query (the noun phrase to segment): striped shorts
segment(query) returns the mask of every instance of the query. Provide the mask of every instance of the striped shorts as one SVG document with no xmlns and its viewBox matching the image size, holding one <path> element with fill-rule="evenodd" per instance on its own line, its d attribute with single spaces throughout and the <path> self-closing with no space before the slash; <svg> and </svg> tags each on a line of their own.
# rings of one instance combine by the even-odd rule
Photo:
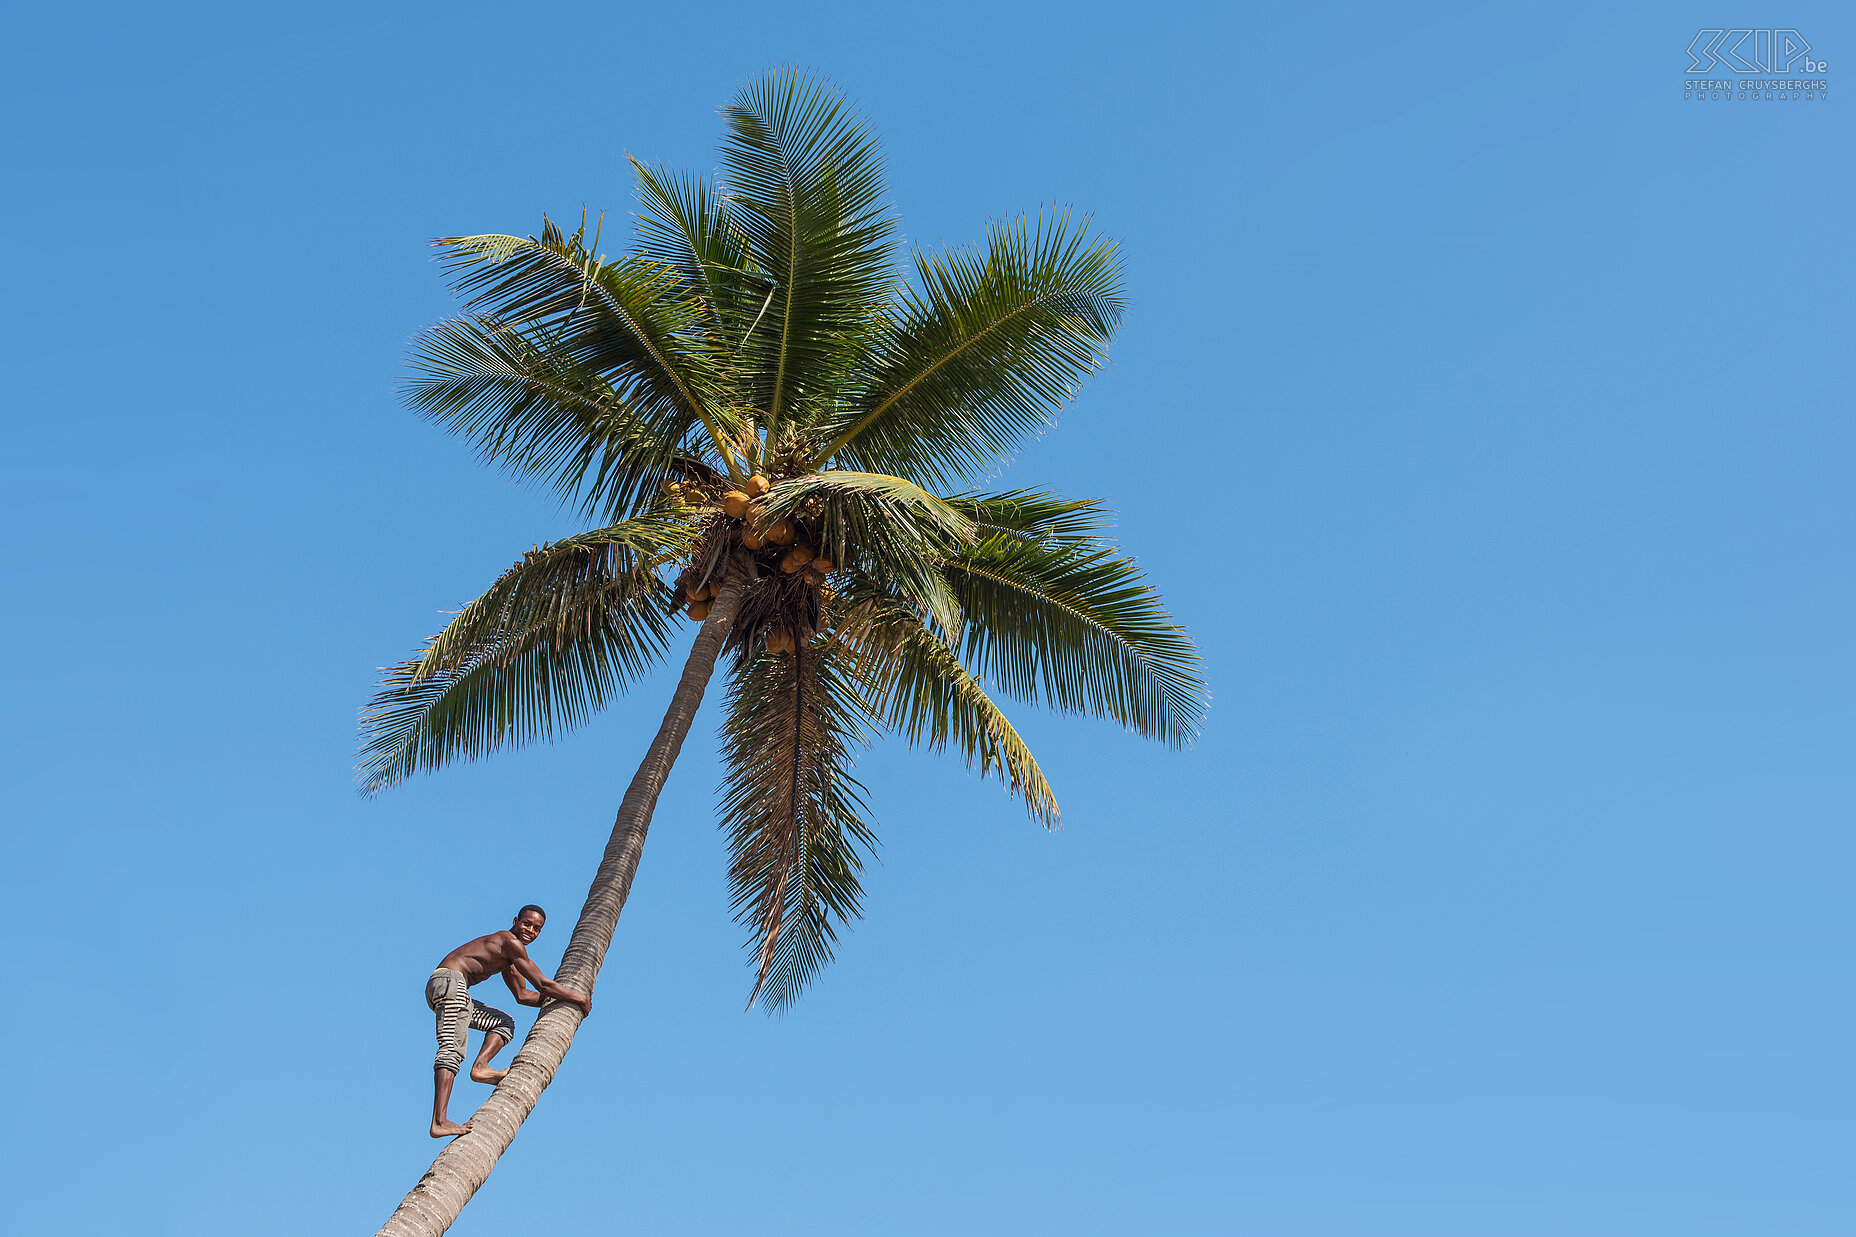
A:
<svg viewBox="0 0 1856 1237">
<path fill-rule="evenodd" d="M 436 1014 L 437 1052 L 434 1067 L 456 1073 L 460 1068 L 464 1058 L 468 1028 L 499 1035 L 512 1043 L 516 1035 L 514 1021 L 507 1013 L 470 998 L 466 978 L 459 972 L 445 968 L 433 970 L 426 986 L 426 1003 Z"/>
</svg>

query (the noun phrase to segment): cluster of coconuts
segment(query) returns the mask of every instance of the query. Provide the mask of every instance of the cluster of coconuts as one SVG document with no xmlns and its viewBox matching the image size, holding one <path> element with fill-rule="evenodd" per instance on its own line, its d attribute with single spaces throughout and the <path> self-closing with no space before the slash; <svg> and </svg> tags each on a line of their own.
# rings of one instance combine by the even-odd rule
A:
<svg viewBox="0 0 1856 1237">
<path fill-rule="evenodd" d="M 713 586 L 705 583 L 699 586 L 693 583 L 686 587 L 685 596 L 689 599 L 687 609 L 689 617 L 699 621 L 707 617 L 715 594 Z"/>
<path fill-rule="evenodd" d="M 837 565 L 806 542 L 798 525 L 789 518 L 766 519 L 759 500 L 772 488 L 769 478 L 758 474 L 748 477 L 741 489 L 724 492 L 720 504 L 729 517 L 743 522 L 739 538 L 743 547 L 757 553 L 769 547 L 787 547 L 778 559 L 781 570 L 788 575 L 802 573 L 806 582 L 814 587 L 822 586 Z M 714 585 L 691 583 L 686 590 L 689 618 L 700 621 L 708 616 L 715 593 Z M 767 633 L 766 646 L 770 652 L 791 652 L 813 634 L 807 630 L 797 634 L 786 627 L 774 627 Z"/>
</svg>

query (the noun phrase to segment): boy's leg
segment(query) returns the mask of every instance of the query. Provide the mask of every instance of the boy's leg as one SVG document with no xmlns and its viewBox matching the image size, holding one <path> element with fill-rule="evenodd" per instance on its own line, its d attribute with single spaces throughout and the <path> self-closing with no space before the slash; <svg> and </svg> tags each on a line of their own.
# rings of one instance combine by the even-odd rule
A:
<svg viewBox="0 0 1856 1237">
<path fill-rule="evenodd" d="M 499 1083 L 509 1071 L 491 1067 L 490 1061 L 505 1045 L 513 1041 L 515 1030 L 513 1019 L 502 1011 L 472 999 L 470 1003 L 469 1019 L 471 1028 L 484 1031 L 485 1035 L 481 1050 L 470 1070 L 470 1076 L 475 1081 L 490 1084 Z"/>
<path fill-rule="evenodd" d="M 428 1005 L 435 1013 L 438 1048 L 434 1065 L 434 1102 L 430 1133 L 433 1138 L 452 1137 L 468 1132 L 471 1123 L 456 1124 L 448 1119 L 448 1105 L 457 1072 L 463 1058 L 471 1004 L 467 987 L 461 974 L 444 970 L 434 972 L 427 985 L 426 997 Z"/>
<path fill-rule="evenodd" d="M 470 1077 L 476 1082 L 493 1084 L 501 1081 L 508 1073 L 507 1069 L 496 1069 L 491 1067 L 490 1063 L 493 1057 L 509 1042 L 499 1031 L 492 1030 L 485 1033 L 481 1049 L 470 1071 Z"/>
<path fill-rule="evenodd" d="M 432 1121 L 430 1131 L 432 1137 L 437 1138 L 457 1136 L 468 1132 L 471 1127 L 470 1121 L 460 1124 L 448 1120 L 448 1104 L 455 1080 L 455 1072 L 441 1067 L 434 1067 L 435 1092 Z"/>
</svg>

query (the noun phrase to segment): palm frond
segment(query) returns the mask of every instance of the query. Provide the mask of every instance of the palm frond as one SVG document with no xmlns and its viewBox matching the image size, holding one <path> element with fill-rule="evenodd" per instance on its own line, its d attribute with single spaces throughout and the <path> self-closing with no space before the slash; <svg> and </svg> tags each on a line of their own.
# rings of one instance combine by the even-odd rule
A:
<svg viewBox="0 0 1856 1237">
<path fill-rule="evenodd" d="M 1059 710 L 1108 717 L 1144 735 L 1177 747 L 1195 740 L 1207 706 L 1199 654 L 1131 560 L 1095 538 L 1054 537 L 1038 542 L 997 534 L 946 560 L 943 571 L 966 616 L 963 661 L 1009 698 L 1041 701 Z"/>
<path fill-rule="evenodd" d="M 1043 542 L 1055 539 L 1074 539 L 1096 537 L 1106 529 L 1109 519 L 1100 499 L 1067 500 L 1045 491 L 1014 490 L 995 493 L 965 493 L 946 497 L 947 504 L 972 521 L 981 539 L 1001 535 L 1015 541 Z"/>
<path fill-rule="evenodd" d="M 1013 796 L 1022 800 L 1034 820 L 1054 829 L 1061 819 L 1055 796 L 1036 760 L 1018 732 L 948 646 L 905 607 L 879 595 L 845 598 L 844 616 L 833 632 L 852 651 L 848 660 L 867 712 L 915 746 L 938 752 L 951 745 L 982 778 L 997 775 Z"/>
<path fill-rule="evenodd" d="M 789 478 L 775 485 L 763 501 L 769 518 L 805 513 L 820 527 L 818 548 L 836 563 L 884 581 L 919 605 L 946 631 L 957 631 L 960 622 L 958 602 L 935 565 L 942 557 L 974 542 L 977 527 L 959 508 L 901 477 L 831 470 Z"/>
<path fill-rule="evenodd" d="M 540 239 L 490 235 L 442 238 L 437 242 L 457 291 L 479 313 L 520 330 L 548 327 L 556 350 L 575 366 L 597 372 L 632 406 L 653 409 L 653 416 L 691 426 L 701 422 L 718 457 L 733 473 L 732 446 L 739 427 L 730 423 L 726 410 L 732 402 L 725 377 L 712 362 L 695 327 L 702 317 L 702 306 L 686 298 L 678 271 L 650 258 L 631 256 L 608 262 L 584 246 L 584 225 L 571 236 L 547 219 Z"/>
<path fill-rule="evenodd" d="M 508 640 L 512 634 L 585 623 L 587 616 L 583 609 L 589 597 L 621 587 L 657 586 L 660 569 L 689 555 L 699 541 L 699 529 L 681 515 L 653 512 L 532 549 L 434 637 L 420 662 L 419 679 L 426 679 L 457 668 L 477 649 Z"/>
<path fill-rule="evenodd" d="M 1081 382 L 1101 364 L 1124 309 L 1115 242 L 1090 236 L 1086 222 L 1073 223 L 1067 212 L 992 224 L 985 247 L 916 255 L 917 286 L 906 291 L 893 329 L 871 362 L 868 386 L 851 402 L 814 427 L 823 460 L 841 456 L 848 467 L 909 475 L 929 485 L 951 484 L 1008 458 L 1020 442 L 1052 425 L 1062 405 L 1074 396 Z"/>
<path fill-rule="evenodd" d="M 723 188 L 754 265 L 771 280 L 767 325 L 750 336 L 740 355 L 753 384 L 746 401 L 766 411 L 769 446 L 793 406 L 835 394 L 826 381 L 870 322 L 871 307 L 884 302 L 893 277 L 895 221 L 886 203 L 879 146 L 857 115 L 826 83 L 805 75 L 771 73 L 745 86 L 722 112 L 727 132 L 720 153 Z"/>
<path fill-rule="evenodd" d="M 650 516 L 535 548 L 432 639 L 420 656 L 390 668 L 362 716 L 362 743 L 356 774 L 364 794 L 373 794 L 418 772 L 540 738 L 550 739 L 580 724 L 649 668 L 662 653 L 675 623 L 671 615 L 674 598 L 656 570 L 686 549 L 689 531 L 671 520 Z"/>
<path fill-rule="evenodd" d="M 403 385 L 411 407 L 445 428 L 472 442 L 483 460 L 538 479 L 588 509 L 634 511 L 649 501 L 666 478 L 689 475 L 689 464 L 707 451 L 704 438 L 691 436 L 692 420 L 661 404 L 639 404 L 618 393 L 599 372 L 574 362 L 554 330 L 533 324 L 524 332 L 489 317 L 444 320 L 425 330 L 413 345 L 412 374 Z"/>
<path fill-rule="evenodd" d="M 640 209 L 638 217 L 639 254 L 678 272 L 684 296 L 703 305 L 706 326 L 726 347 L 737 348 L 756 319 L 764 317 L 772 289 L 772 277 L 748 268 L 752 262 L 728 203 L 710 177 L 632 160 Z"/>
<path fill-rule="evenodd" d="M 750 929 L 749 946 L 756 951 L 756 983 L 749 999 L 771 1012 L 788 1007 L 832 956 L 839 926 L 861 916 L 859 871 L 875 845 L 861 786 L 850 774 L 855 752 L 869 737 L 855 698 L 835 664 L 830 643 L 821 640 L 784 654 L 758 653 L 738 668 L 731 682 L 722 736 L 727 771 L 722 789 L 722 815 L 731 857 L 729 880 L 736 918 Z"/>
</svg>

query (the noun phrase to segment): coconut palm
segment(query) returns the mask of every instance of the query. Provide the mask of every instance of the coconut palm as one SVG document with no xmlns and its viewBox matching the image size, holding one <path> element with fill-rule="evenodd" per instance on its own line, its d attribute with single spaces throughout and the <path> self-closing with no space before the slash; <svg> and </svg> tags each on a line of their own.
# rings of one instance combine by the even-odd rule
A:
<svg viewBox="0 0 1856 1237">
<path fill-rule="evenodd" d="M 1103 717 L 1175 747 L 1194 737 L 1205 705 L 1194 649 L 1128 559 L 1105 541 L 1102 506 L 1034 491 L 983 492 L 970 487 L 1051 421 L 1102 357 L 1123 310 L 1115 245 L 1065 213 L 994 223 L 980 246 L 913 257 L 913 279 L 898 277 L 899 245 L 875 140 L 839 97 L 818 80 L 776 73 L 747 86 L 725 111 L 717 178 L 634 163 L 640 208 L 633 252 L 608 259 L 585 231 L 451 237 L 438 242 L 468 313 L 430 328 L 416 345 L 412 405 L 515 475 L 551 486 L 595 527 L 529 551 L 409 661 L 390 670 L 365 716 L 360 780 L 370 793 L 424 770 L 567 731 L 619 695 L 666 652 L 684 615 L 699 624 L 665 717 L 625 797 L 557 978 L 590 991 L 631 884 L 653 809 L 719 659 L 728 654 L 720 819 L 731 851 L 729 882 L 753 962 L 749 1003 L 783 1010 L 830 960 L 838 931 L 861 914 L 860 867 L 876 843 L 854 759 L 876 734 L 890 732 L 998 778 L 1038 822 L 1055 825 L 1059 807 L 1043 772 L 994 697 Z M 485 1179 L 561 1062 L 581 1017 L 577 1008 L 548 1004 L 499 1087 L 381 1232 L 442 1233 Z"/>
</svg>

